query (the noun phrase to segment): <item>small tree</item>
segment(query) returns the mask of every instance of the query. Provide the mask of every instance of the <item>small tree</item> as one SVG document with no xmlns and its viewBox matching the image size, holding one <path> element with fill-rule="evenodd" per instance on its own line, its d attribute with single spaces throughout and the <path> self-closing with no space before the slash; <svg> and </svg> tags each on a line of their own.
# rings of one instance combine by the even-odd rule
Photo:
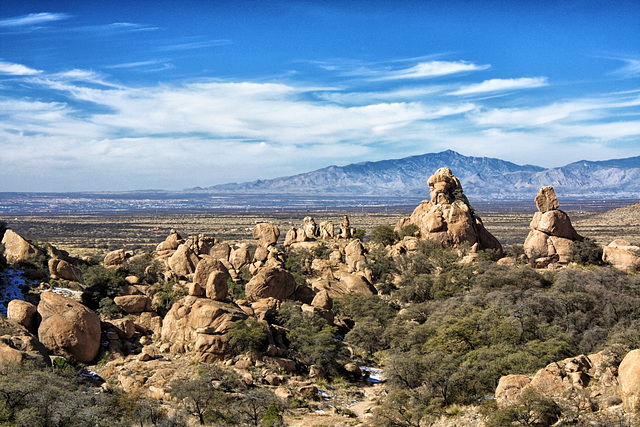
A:
<svg viewBox="0 0 640 427">
<path fill-rule="evenodd" d="M 255 318 L 251 318 L 246 321 L 241 320 L 234 323 L 228 328 L 227 336 L 229 339 L 229 345 L 237 354 L 249 351 L 261 351 L 265 350 L 268 344 L 268 337 L 263 326 L 259 324 Z"/>
</svg>

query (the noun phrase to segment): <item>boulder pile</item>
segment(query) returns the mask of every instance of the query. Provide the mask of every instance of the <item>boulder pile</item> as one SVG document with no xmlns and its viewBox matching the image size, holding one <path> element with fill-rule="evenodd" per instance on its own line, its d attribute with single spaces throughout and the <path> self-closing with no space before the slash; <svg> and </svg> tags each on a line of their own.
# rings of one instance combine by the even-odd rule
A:
<svg viewBox="0 0 640 427">
<path fill-rule="evenodd" d="M 471 245 L 472 251 L 487 250 L 495 250 L 502 254 L 502 246 L 494 236 L 486 230 L 480 218 L 476 215 L 467 198 L 463 193 L 462 186 L 458 178 L 454 176 L 450 168 L 440 168 L 428 180 L 430 199 L 422 202 L 413 212 L 410 217 L 401 219 L 396 226 L 395 231 L 400 234 L 403 228 L 413 224 L 418 228 L 417 237 L 436 241 L 444 247 L 457 247 L 465 243 Z"/>
<path fill-rule="evenodd" d="M 535 199 L 535 204 L 538 210 L 534 215 L 530 225 L 530 231 L 524 243 L 525 256 L 534 261 L 537 267 L 544 267 L 555 262 L 562 264 L 568 263 L 574 251 L 575 242 L 584 240 L 575 230 L 568 215 L 563 211 L 558 209 L 559 203 L 553 188 L 549 186 L 540 189 Z"/>
</svg>

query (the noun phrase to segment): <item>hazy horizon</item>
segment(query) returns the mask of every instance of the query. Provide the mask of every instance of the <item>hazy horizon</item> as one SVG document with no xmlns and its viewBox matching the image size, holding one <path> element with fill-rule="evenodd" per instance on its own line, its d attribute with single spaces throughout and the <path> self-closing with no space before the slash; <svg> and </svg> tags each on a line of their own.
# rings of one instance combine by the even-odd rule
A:
<svg viewBox="0 0 640 427">
<path fill-rule="evenodd" d="M 605 160 L 640 156 L 640 4 L 634 1 L 602 2 L 547 2 L 532 4 L 496 2 L 437 1 L 271 2 L 135 2 L 122 5 L 91 1 L 50 2 L 28 1 L 3 4 L 0 21 L 0 192 L 172 190 L 295 175 L 329 166 L 400 158 L 451 149 L 466 156 L 488 157 L 551 168 L 582 160 Z"/>
</svg>

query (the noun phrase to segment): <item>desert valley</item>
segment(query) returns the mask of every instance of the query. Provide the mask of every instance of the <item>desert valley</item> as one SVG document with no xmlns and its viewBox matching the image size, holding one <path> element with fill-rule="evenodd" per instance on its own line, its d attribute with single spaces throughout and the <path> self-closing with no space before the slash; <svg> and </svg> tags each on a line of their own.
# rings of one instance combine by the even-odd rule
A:
<svg viewBox="0 0 640 427">
<path fill-rule="evenodd" d="M 414 209 L 370 207 L 351 210 L 282 209 L 274 212 L 45 214 L 2 217 L 2 264 L 5 313 L 0 356 L 3 366 L 0 400 L 3 423 L 28 426 L 34 419 L 46 425 L 372 425 L 376 426 L 635 425 L 640 392 L 637 374 L 640 343 L 636 333 L 640 307 L 638 227 L 640 220 L 638 203 L 560 201 L 551 187 L 542 187 L 532 202 L 507 204 L 473 203 L 449 168 L 442 168 L 429 178 L 423 201 Z"/>
</svg>

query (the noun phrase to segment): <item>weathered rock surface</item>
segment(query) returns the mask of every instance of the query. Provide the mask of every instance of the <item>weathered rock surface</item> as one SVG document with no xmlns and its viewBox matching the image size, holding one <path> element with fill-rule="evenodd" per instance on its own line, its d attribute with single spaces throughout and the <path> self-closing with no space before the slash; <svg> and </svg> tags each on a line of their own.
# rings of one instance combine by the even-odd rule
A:
<svg viewBox="0 0 640 427">
<path fill-rule="evenodd" d="M 568 215 L 564 212 L 558 209 L 559 203 L 552 187 L 542 187 L 536 197 L 535 201 L 538 211 L 534 215 L 530 224 L 530 231 L 524 243 L 524 252 L 529 259 L 536 260 L 536 264 L 540 267 L 545 266 L 553 262 L 567 263 L 573 254 L 575 242 L 584 240 L 575 230 Z"/>
<path fill-rule="evenodd" d="M 79 271 L 73 267 L 74 266 L 67 261 L 55 258 L 51 258 L 48 262 L 49 271 L 51 279 L 58 279 L 79 282 L 81 275 Z"/>
<path fill-rule="evenodd" d="M 180 235 L 176 231 L 172 229 L 168 237 L 155 248 L 157 252 L 163 251 L 176 250 L 180 244 L 184 243 L 184 241 Z"/>
<path fill-rule="evenodd" d="M 126 254 L 124 249 L 119 249 L 108 253 L 104 259 L 104 266 L 108 268 L 118 267 L 123 264 L 126 259 Z"/>
<path fill-rule="evenodd" d="M 10 301 L 7 307 L 7 318 L 19 324 L 27 329 L 32 334 L 37 335 L 37 320 L 36 316 L 37 312 L 37 307 L 29 302 L 15 299 Z"/>
<path fill-rule="evenodd" d="M 495 250 L 502 253 L 502 247 L 496 238 L 486 230 L 480 218 L 475 215 L 466 196 L 464 196 L 460 182 L 453 174 L 449 168 L 440 168 L 428 180 L 430 191 L 430 201 L 423 201 L 414 211 L 410 217 L 401 219 L 396 226 L 396 232 L 401 232 L 403 228 L 409 225 L 414 225 L 419 227 L 419 238 L 433 240 L 445 247 L 456 247 L 464 243 L 472 245 L 478 243 L 477 250 Z"/>
<path fill-rule="evenodd" d="M 262 298 L 267 298 L 271 297 L 281 301 L 293 298 L 296 288 L 296 284 L 294 276 L 286 270 L 280 268 L 262 267 L 256 273 L 249 282 L 245 285 L 245 292 L 246 296 L 249 301 L 255 301 Z"/>
<path fill-rule="evenodd" d="M 197 254 L 185 243 L 180 245 L 167 261 L 169 268 L 179 277 L 188 275 L 194 273 L 199 260 Z"/>
<path fill-rule="evenodd" d="M 20 325 L 12 320 L 0 316 L 0 329 L 3 335 L 0 338 L 0 365 L 7 363 L 20 363 L 29 361 L 43 366 L 50 365 L 50 360 L 47 353 L 47 350 L 41 342 L 24 327 Z"/>
<path fill-rule="evenodd" d="M 144 311 L 151 311 L 151 300 L 145 295 L 124 295 L 122 296 L 118 296 L 114 298 L 114 303 L 123 311 L 127 313 L 140 313 Z"/>
<path fill-rule="evenodd" d="M 197 266 L 194 274 L 193 283 L 190 287 L 189 294 L 195 296 L 201 296 L 205 295 L 209 298 L 222 301 L 227 297 L 228 291 L 227 281 L 231 276 L 222 261 L 210 256 L 203 256 Z"/>
<path fill-rule="evenodd" d="M 631 412 L 638 412 L 640 409 L 640 349 L 636 349 L 629 352 L 623 359 L 618 368 L 618 379 L 620 390 L 620 396 L 622 399 L 625 410 Z"/>
<path fill-rule="evenodd" d="M 268 223 L 258 223 L 253 229 L 253 235 L 254 239 L 258 240 L 261 246 L 266 247 L 276 244 L 278 239 L 280 235 L 280 231 L 278 227 L 274 224 Z"/>
<path fill-rule="evenodd" d="M 632 245 L 628 242 L 623 240 L 614 240 L 608 245 L 603 247 L 603 262 L 610 264 L 619 269 L 627 271 L 636 271 L 640 266 L 640 247 Z"/>
<path fill-rule="evenodd" d="M 38 335 L 39 339 L 51 353 L 58 355 L 65 355 L 80 363 L 87 363 L 92 361 L 99 353 L 101 329 L 98 315 L 83 305 L 75 301 L 56 294 L 52 292 L 43 292 L 37 310 L 42 319 L 38 329 Z"/>
<path fill-rule="evenodd" d="M 11 229 L 7 229 L 4 234 L 1 242 L 4 247 L 4 250 L 2 254 L 8 264 L 16 264 L 22 262 L 28 262 L 34 259 L 37 255 L 42 254 L 42 252 L 18 234 Z"/>
<path fill-rule="evenodd" d="M 233 322 L 247 318 L 246 314 L 235 304 L 216 301 L 206 298 L 200 298 L 192 296 L 188 296 L 174 304 L 163 320 L 161 334 L 161 340 L 171 344 L 171 352 L 176 353 L 194 352 L 202 355 L 208 353 L 214 358 L 219 358 L 227 352 L 227 339 L 224 334 Z"/>
<path fill-rule="evenodd" d="M 496 401 L 499 407 L 505 407 L 515 403 L 525 387 L 531 383 L 531 379 L 524 375 L 515 375 L 511 374 L 511 375 L 502 376 L 499 380 L 495 393 Z"/>
</svg>

